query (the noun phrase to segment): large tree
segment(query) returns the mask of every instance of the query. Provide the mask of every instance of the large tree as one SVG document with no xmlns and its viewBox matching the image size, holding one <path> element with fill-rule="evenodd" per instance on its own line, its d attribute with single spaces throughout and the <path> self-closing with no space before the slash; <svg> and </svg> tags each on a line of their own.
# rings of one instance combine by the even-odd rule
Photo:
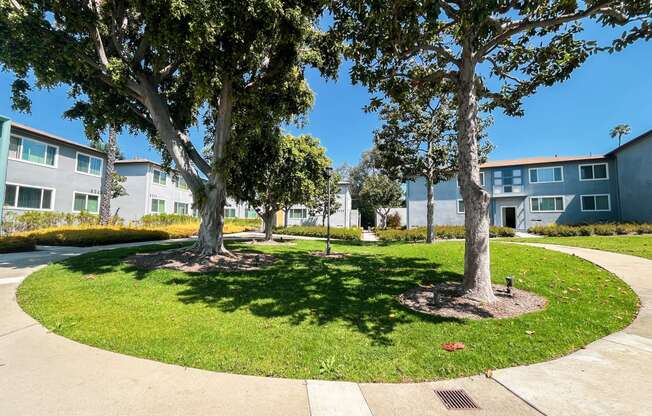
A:
<svg viewBox="0 0 652 416">
<path fill-rule="evenodd" d="M 520 2 L 508 1 L 438 0 L 415 1 L 383 0 L 373 3 L 362 0 L 335 0 L 332 9 L 335 17 L 334 34 L 348 38 L 349 44 L 348 56 L 354 60 L 352 80 L 367 85 L 371 91 L 392 96 L 401 95 L 413 88 L 433 94 L 445 88 L 456 94 L 460 181 L 465 207 L 465 232 L 464 287 L 466 296 L 487 302 L 496 301 L 491 286 L 489 246 L 489 195 L 480 184 L 477 116 L 480 108 L 487 109 L 501 108 L 509 115 L 522 115 L 521 99 L 534 93 L 538 87 L 551 85 L 565 79 L 594 52 L 600 49 L 583 34 L 582 21 L 590 18 L 604 25 L 639 25 L 630 31 L 631 36 L 622 36 L 617 47 L 622 47 L 636 37 L 649 37 L 650 4 L 648 0 L 617 1 L 613 0 L 541 0 Z"/>
<path fill-rule="evenodd" d="M 379 114 L 383 123 L 381 127 L 374 132 L 374 140 L 378 155 L 376 162 L 379 168 L 388 176 L 407 182 L 423 176 L 426 189 L 426 219 L 427 227 L 426 243 L 433 243 L 435 239 L 435 204 L 434 186 L 438 183 L 452 178 L 458 173 L 458 150 L 456 128 L 456 111 L 451 105 L 451 96 L 443 95 L 434 100 L 430 97 L 422 98 L 418 91 L 410 91 L 398 101 L 389 100 L 380 107 Z M 479 148 L 481 158 L 485 160 L 492 147 L 486 139 Z M 490 118 L 480 121 L 483 126 L 489 123 Z"/>
<path fill-rule="evenodd" d="M 278 129 L 273 129 L 269 134 L 255 135 L 251 136 L 245 151 L 231 158 L 232 165 L 229 171 L 229 186 L 235 198 L 241 201 L 245 201 L 256 210 L 259 216 L 263 219 L 265 231 L 265 240 L 272 240 L 274 217 L 277 212 L 289 206 L 309 203 L 322 188 L 326 180 L 326 170 L 331 164 L 318 140 L 308 135 L 294 136 L 281 134 Z"/>
<path fill-rule="evenodd" d="M 223 242 L 224 207 L 226 202 L 225 159 L 227 146 L 238 146 L 230 139 L 236 127 L 256 126 L 262 119 L 279 124 L 305 112 L 313 98 L 304 78 L 302 69 L 306 63 L 317 65 L 325 74 L 334 75 L 338 53 L 320 53 L 334 47 L 316 29 L 316 22 L 323 10 L 323 1 L 206 0 L 131 1 L 121 0 L 92 0 L 84 2 L 52 1 L 2 0 L 0 4 L 0 63 L 18 76 L 13 85 L 14 105 L 23 108 L 28 106 L 29 74 L 34 74 L 37 87 L 52 87 L 63 83 L 69 85 L 71 96 L 79 98 L 90 97 L 84 110 L 94 115 L 128 110 L 126 123 L 132 128 L 146 133 L 152 145 L 160 151 L 165 164 L 174 164 L 191 190 L 202 220 L 196 249 L 206 256 L 226 252 Z M 206 124 L 205 155 L 199 151 L 189 135 L 190 127 L 201 123 Z"/>
<path fill-rule="evenodd" d="M 380 228 L 387 228 L 387 218 L 392 208 L 400 206 L 403 201 L 403 192 L 400 183 L 386 175 L 380 173 L 376 173 L 366 177 L 360 193 L 361 198 L 365 200 L 374 209 L 375 213 L 379 215 L 381 220 Z"/>
</svg>

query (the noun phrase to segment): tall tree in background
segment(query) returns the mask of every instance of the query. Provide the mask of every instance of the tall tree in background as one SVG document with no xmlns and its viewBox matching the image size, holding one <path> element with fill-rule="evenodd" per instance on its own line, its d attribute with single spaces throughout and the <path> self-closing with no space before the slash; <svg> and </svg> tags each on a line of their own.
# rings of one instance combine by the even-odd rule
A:
<svg viewBox="0 0 652 416">
<path fill-rule="evenodd" d="M 341 206 L 341 204 L 336 196 L 341 191 L 339 184 L 342 178 L 340 173 L 336 168 L 332 173 L 330 178 L 326 177 L 311 199 L 305 204 L 310 212 L 311 216 L 317 216 L 321 217 L 321 226 L 325 225 L 327 216 L 335 214 Z M 330 179 L 330 201 L 328 188 L 329 184 Z"/>
<path fill-rule="evenodd" d="M 457 129 L 461 189 L 465 207 L 465 252 L 463 284 L 466 296 L 485 302 L 496 301 L 491 284 L 489 246 L 489 194 L 481 187 L 477 114 L 482 109 L 502 108 L 507 115 L 518 116 L 523 114 L 521 103 L 523 98 L 534 93 L 541 86 L 548 86 L 568 78 L 598 47 L 582 33 L 582 19 L 592 19 L 603 25 L 637 25 L 619 39 L 618 48 L 632 42 L 632 37 L 649 37 L 650 5 L 649 0 L 588 0 L 584 1 L 544 0 L 521 2 L 475 1 L 467 0 L 430 0 L 418 2 L 383 0 L 379 3 L 370 3 L 363 0 L 335 0 L 332 7 L 335 21 L 332 34 L 348 38 L 348 56 L 355 62 L 351 72 L 353 81 L 363 83 L 374 93 L 397 97 L 415 88 L 434 97 L 439 91 L 445 90 L 456 93 Z"/>
<path fill-rule="evenodd" d="M 312 200 L 323 188 L 326 178 L 326 169 L 331 163 L 325 154 L 325 150 L 316 138 L 306 135 L 296 137 L 281 134 L 278 129 L 273 129 L 269 134 L 250 137 L 245 151 L 238 156 L 231 158 L 233 164 L 229 170 L 229 188 L 236 199 L 248 202 L 263 220 L 265 231 L 265 240 L 272 240 L 275 213 L 287 207 L 298 204 L 305 204 Z"/>
<path fill-rule="evenodd" d="M 384 174 L 376 173 L 365 178 L 360 194 L 361 198 L 367 202 L 381 218 L 380 228 L 387 228 L 387 218 L 391 209 L 401 205 L 403 196 L 403 191 L 399 182 Z"/>
<path fill-rule="evenodd" d="M 424 99 L 416 90 L 406 94 L 400 102 L 390 101 L 382 105 L 379 112 L 383 124 L 374 134 L 374 140 L 379 156 L 376 162 L 384 173 L 403 182 L 412 181 L 420 177 L 425 178 L 426 194 L 426 210 L 427 226 L 426 243 L 432 243 L 435 239 L 434 187 L 437 183 L 454 178 L 458 171 L 458 151 L 456 125 L 456 110 L 452 108 L 450 95 L 441 96 L 434 102 L 428 97 Z M 485 140 L 478 148 L 483 161 L 493 147 Z M 481 124 L 487 124 L 491 119 L 485 119 Z"/>
<path fill-rule="evenodd" d="M 105 142 L 92 141 L 94 147 L 105 151 L 107 156 L 106 162 L 104 165 L 104 180 L 101 187 L 99 215 L 100 224 L 107 225 L 111 222 L 111 200 L 120 196 L 126 195 L 126 189 L 122 184 L 125 178 L 118 175 L 115 169 L 115 162 L 118 157 L 119 153 L 117 142 L 117 136 L 118 132 L 115 126 L 109 126 L 107 141 Z"/>
<path fill-rule="evenodd" d="M 321 0 L 298 2 L 283 0 L 273 2 L 254 0 L 207 1 L 187 0 L 140 2 L 90 0 L 85 2 L 9 0 L 0 2 L 0 64 L 18 76 L 12 87 L 14 107 L 28 109 L 29 74 L 34 74 L 37 87 L 51 87 L 61 84 L 70 85 L 70 95 L 79 99 L 91 97 L 84 107 L 87 115 L 109 114 L 116 109 L 128 110 L 128 127 L 145 133 L 154 147 L 159 150 L 166 165 L 173 163 L 191 190 L 202 220 L 195 249 L 203 255 L 227 253 L 223 243 L 224 208 L 226 201 L 225 158 L 227 146 L 238 146 L 230 139 L 235 126 L 255 126 L 263 122 L 277 124 L 291 121 L 311 107 L 312 95 L 304 79 L 303 68 L 309 64 L 317 67 L 325 74 L 334 76 L 338 61 L 337 47 L 320 34 L 315 25 L 325 6 Z M 201 154 L 189 134 L 190 128 L 200 123 L 206 124 L 208 133 L 203 143 L 209 152 Z"/>
<path fill-rule="evenodd" d="M 619 124 L 610 130 L 610 134 L 611 138 L 618 138 L 618 146 L 620 147 L 622 143 L 622 137 L 631 133 L 631 129 L 629 125 L 627 124 Z"/>
</svg>

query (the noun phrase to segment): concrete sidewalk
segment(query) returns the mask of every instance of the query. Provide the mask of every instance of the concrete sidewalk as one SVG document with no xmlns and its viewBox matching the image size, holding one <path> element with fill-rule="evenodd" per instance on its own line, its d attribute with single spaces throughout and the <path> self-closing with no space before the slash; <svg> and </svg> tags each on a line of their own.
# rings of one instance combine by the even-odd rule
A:
<svg viewBox="0 0 652 416">
<path fill-rule="evenodd" d="M 406 384 L 368 384 L 280 379 L 234 375 L 186 368 L 118 354 L 80 344 L 49 332 L 20 309 L 15 300 L 16 281 L 49 262 L 107 247 L 89 248 L 57 248 L 20 255 L 1 255 L 0 263 L 0 294 L 0 415 L 314 415 L 351 416 L 420 415 L 651 415 L 652 372 L 652 261 L 634 257 L 583 249 L 550 246 L 545 248 L 582 256 L 619 275 L 640 295 L 643 306 L 640 315 L 629 328 L 593 343 L 583 350 L 552 362 L 496 371 L 493 379 L 482 376 L 428 383 Z M 448 411 L 433 393 L 434 388 L 464 389 L 481 406 L 480 410 Z"/>
</svg>

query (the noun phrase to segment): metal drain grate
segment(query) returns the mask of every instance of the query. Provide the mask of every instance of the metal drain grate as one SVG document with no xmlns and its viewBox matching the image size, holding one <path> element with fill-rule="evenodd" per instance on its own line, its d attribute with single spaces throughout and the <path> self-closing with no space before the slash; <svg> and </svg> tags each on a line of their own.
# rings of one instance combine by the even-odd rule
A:
<svg viewBox="0 0 652 416">
<path fill-rule="evenodd" d="M 480 409 L 480 408 L 470 396 L 463 390 L 459 389 L 460 390 L 435 390 L 435 392 L 440 399 L 448 410 L 457 410 Z"/>
</svg>

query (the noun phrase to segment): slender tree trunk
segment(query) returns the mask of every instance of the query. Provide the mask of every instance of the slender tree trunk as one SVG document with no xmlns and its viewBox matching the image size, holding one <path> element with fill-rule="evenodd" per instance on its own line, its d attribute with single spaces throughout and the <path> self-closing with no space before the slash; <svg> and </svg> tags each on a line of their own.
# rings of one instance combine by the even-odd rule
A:
<svg viewBox="0 0 652 416">
<path fill-rule="evenodd" d="M 435 238 L 434 210 L 434 199 L 433 184 L 431 178 L 426 178 L 427 196 L 427 230 L 426 243 L 430 244 L 434 242 Z"/>
<path fill-rule="evenodd" d="M 460 181 L 465 208 L 465 240 L 464 273 L 463 285 L 466 295 L 483 302 L 495 302 L 496 299 L 491 286 L 489 239 L 489 220 L 488 216 L 489 196 L 480 183 L 480 173 L 478 151 L 477 100 L 475 80 L 475 62 L 472 53 L 472 42 L 468 38 L 463 41 L 462 55 L 459 74 L 458 136 Z"/>
<path fill-rule="evenodd" d="M 291 208 L 287 208 L 285 209 L 284 210 L 284 228 L 288 228 L 288 219 L 289 209 Z"/>
<path fill-rule="evenodd" d="M 272 241 L 273 237 L 273 227 L 275 210 L 269 210 L 264 212 L 263 217 L 265 232 L 264 242 L 265 241 Z"/>
<path fill-rule="evenodd" d="M 108 132 L 107 149 L 107 159 L 104 168 L 104 182 L 102 183 L 99 214 L 100 220 L 100 224 L 107 225 L 111 222 L 111 202 L 113 190 L 114 180 L 115 163 L 117 150 L 117 132 L 114 126 L 109 126 Z"/>
</svg>

